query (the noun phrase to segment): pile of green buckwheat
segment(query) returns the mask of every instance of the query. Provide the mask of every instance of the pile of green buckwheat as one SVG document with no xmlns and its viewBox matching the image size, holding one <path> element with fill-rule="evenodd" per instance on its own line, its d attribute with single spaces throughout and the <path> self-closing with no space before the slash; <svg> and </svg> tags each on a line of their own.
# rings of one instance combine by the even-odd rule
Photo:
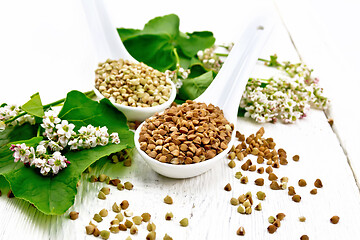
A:
<svg viewBox="0 0 360 240">
<path fill-rule="evenodd" d="M 171 84 L 166 78 L 165 74 L 142 63 L 137 63 L 122 59 L 116 60 L 107 59 L 106 62 L 97 64 L 99 66 L 95 71 L 96 75 L 95 86 L 103 96 L 118 104 L 134 107 L 153 107 L 164 103 L 169 100 L 171 89 Z"/>
<path fill-rule="evenodd" d="M 116 234 L 120 232 L 127 232 L 128 229 L 131 235 L 136 235 L 139 231 L 138 227 L 143 223 L 147 223 L 146 229 L 149 230 L 145 240 L 152 240 L 156 239 L 156 226 L 154 222 L 151 222 L 151 213 L 145 212 L 140 215 L 134 216 L 134 212 L 129 209 L 130 204 L 128 200 L 123 200 L 119 203 L 114 202 L 110 210 L 105 208 L 94 214 L 92 219 L 85 228 L 86 234 L 105 239 L 109 238 L 111 234 Z M 128 190 L 133 190 L 133 184 L 127 181 L 122 184 L 121 180 L 116 178 L 113 179 L 105 174 L 101 174 L 98 176 L 92 175 L 89 180 L 91 182 L 101 182 L 109 185 L 101 188 L 97 196 L 101 200 L 106 200 L 107 195 L 111 194 L 111 190 L 109 186 L 115 186 L 119 191 Z M 109 222 L 109 226 L 108 230 L 100 230 L 96 224 L 102 222 L 111 215 L 116 216 Z M 72 220 L 76 220 L 80 216 L 78 212 L 73 211 L 69 213 L 69 218 Z M 182 218 L 179 222 L 180 227 L 187 227 L 189 223 L 188 218 Z M 167 195 L 163 200 L 164 204 L 173 205 L 173 200 L 171 196 Z M 174 217 L 172 212 L 165 213 L 165 219 L 170 222 Z M 174 239 L 166 233 L 163 238 L 165 240 L 170 240 Z M 125 240 L 131 240 L 130 235 Z"/>
</svg>

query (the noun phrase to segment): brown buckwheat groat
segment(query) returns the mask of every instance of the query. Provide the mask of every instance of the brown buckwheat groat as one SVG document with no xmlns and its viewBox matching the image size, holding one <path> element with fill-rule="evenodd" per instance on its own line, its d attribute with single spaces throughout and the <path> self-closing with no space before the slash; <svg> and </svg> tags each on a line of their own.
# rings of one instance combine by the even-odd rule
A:
<svg viewBox="0 0 360 240">
<path fill-rule="evenodd" d="M 337 224 L 338 223 L 340 218 L 338 217 L 340 216 L 333 216 L 332 218 L 331 216 L 330 222 L 334 224 Z"/>
<path fill-rule="evenodd" d="M 179 106 L 174 106 L 164 111 L 164 113 L 156 115 L 152 118 L 146 120 L 141 130 L 139 140 L 141 150 L 151 157 L 163 163 L 180 164 L 189 164 L 201 162 L 212 158 L 226 149 L 231 139 L 231 135 L 235 125 L 229 123 L 225 118 L 221 109 L 211 104 L 199 103 L 189 100 Z"/>
</svg>

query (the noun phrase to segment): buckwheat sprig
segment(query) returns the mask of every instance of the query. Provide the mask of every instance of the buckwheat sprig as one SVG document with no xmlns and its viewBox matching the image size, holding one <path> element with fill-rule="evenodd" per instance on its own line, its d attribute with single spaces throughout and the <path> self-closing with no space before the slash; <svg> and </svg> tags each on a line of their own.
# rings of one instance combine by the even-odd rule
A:
<svg viewBox="0 0 360 240">
<path fill-rule="evenodd" d="M 39 143 L 36 148 L 27 146 L 25 143 L 13 145 L 9 149 L 15 153 L 13 153 L 14 161 L 17 162 L 19 161 L 25 164 L 39 168 L 42 175 L 48 175 L 49 173 L 56 174 L 61 170 L 67 167 L 70 163 L 60 151 L 66 148 L 73 150 L 77 150 L 93 148 L 99 145 L 104 146 L 108 144 L 110 139 L 113 144 L 120 144 L 120 139 L 117 132 L 109 135 L 107 127 L 95 127 L 91 125 L 81 127 L 77 133 L 74 131 L 75 125 L 70 123 L 66 120 L 61 120 L 52 109 L 48 111 L 45 114 L 41 126 L 44 130 L 43 134 L 47 139 Z M 48 153 L 47 149 L 52 152 L 53 153 Z"/>
</svg>

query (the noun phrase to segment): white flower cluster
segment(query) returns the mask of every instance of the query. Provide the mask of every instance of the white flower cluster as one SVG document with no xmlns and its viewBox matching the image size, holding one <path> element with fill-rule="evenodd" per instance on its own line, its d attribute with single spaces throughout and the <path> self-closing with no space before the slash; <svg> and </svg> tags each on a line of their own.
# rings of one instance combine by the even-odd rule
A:
<svg viewBox="0 0 360 240">
<path fill-rule="evenodd" d="M 187 79 L 189 75 L 190 71 L 190 69 L 185 69 L 179 66 L 178 66 L 176 70 L 166 70 L 165 72 L 166 78 L 174 82 L 177 89 L 180 89 L 182 85 L 182 80 Z"/>
<path fill-rule="evenodd" d="M 43 122 L 40 126 L 45 129 L 43 134 L 48 140 L 41 141 L 35 150 L 33 147 L 29 147 L 24 144 L 11 145 L 10 150 L 14 151 L 14 161 L 17 162 L 19 161 L 30 165 L 40 169 L 40 173 L 47 176 L 50 172 L 56 175 L 61 169 L 66 168 L 70 162 L 62 155 L 60 151 L 68 147 L 71 150 L 77 150 L 93 148 L 99 145 L 104 146 L 108 144 L 110 139 L 113 144 L 120 144 L 120 139 L 117 132 L 109 135 L 107 127 L 95 127 L 91 125 L 81 127 L 77 133 L 74 131 L 75 125 L 70 123 L 66 120 L 61 120 L 54 111 L 50 110 L 44 113 Z M 47 151 L 48 147 L 53 153 L 48 155 Z"/>
<path fill-rule="evenodd" d="M 266 80 L 254 79 L 250 79 L 241 100 L 240 107 L 245 108 L 246 112 L 244 116 L 253 118 L 258 122 L 276 122 L 279 117 L 284 123 L 293 123 L 297 120 L 305 117 L 311 106 L 325 108 L 329 105 L 329 100 L 323 96 L 323 90 L 318 85 L 318 80 L 310 78 L 310 75 L 304 74 L 309 69 L 305 69 L 300 71 L 301 74 L 294 74 L 293 77 L 281 75 Z"/>
<path fill-rule="evenodd" d="M 109 136 L 107 127 L 95 127 L 89 124 L 87 127 L 83 126 L 79 129 L 78 133 L 74 132 L 75 125 L 70 123 L 66 120 L 62 120 L 58 117 L 54 111 L 50 110 L 51 111 L 46 112 L 41 125 L 45 130 L 43 135 L 49 139 L 43 143 L 47 147 L 48 147 L 53 151 L 60 151 L 69 146 L 70 150 L 85 149 L 93 148 L 99 145 L 104 146 L 109 143 L 109 138 L 111 138 L 111 142 L 117 144 L 121 142 L 117 133 L 113 133 Z"/>
<path fill-rule="evenodd" d="M 35 120 L 34 117 L 30 116 L 31 115 L 26 114 L 23 116 L 17 118 L 13 121 L 8 124 L 5 123 L 6 121 L 11 119 L 22 113 L 21 109 L 18 107 L 14 105 L 6 105 L 2 107 L 0 107 L 0 132 L 5 130 L 7 126 L 23 125 L 26 121 L 27 122 L 31 123 L 32 125 L 35 124 Z"/>
<path fill-rule="evenodd" d="M 197 55 L 199 59 L 204 65 L 205 68 L 213 70 L 217 72 L 219 71 L 223 64 L 223 62 L 215 52 L 215 51 L 217 47 L 215 44 L 213 47 L 198 51 Z"/>
<path fill-rule="evenodd" d="M 29 164 L 30 166 L 34 166 L 40 169 L 40 173 L 43 175 L 47 175 L 51 172 L 56 175 L 60 170 L 67 167 L 70 162 L 58 151 L 55 152 L 50 155 L 47 152 L 45 146 L 40 144 L 36 148 L 36 152 L 33 147 L 28 147 L 25 143 L 13 145 L 9 148 L 14 152 L 14 161 L 17 162 L 19 161 L 25 164 Z"/>
</svg>

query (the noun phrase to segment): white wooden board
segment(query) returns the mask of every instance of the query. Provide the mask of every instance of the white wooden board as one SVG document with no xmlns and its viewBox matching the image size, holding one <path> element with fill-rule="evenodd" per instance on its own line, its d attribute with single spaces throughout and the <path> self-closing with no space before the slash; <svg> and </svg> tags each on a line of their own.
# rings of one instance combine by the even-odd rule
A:
<svg viewBox="0 0 360 240">
<path fill-rule="evenodd" d="M 166 232 L 175 239 L 299 239 L 302 234 L 307 234 L 312 239 L 352 239 L 360 234 L 359 224 L 360 200 L 359 191 L 345 155 L 336 136 L 328 124 L 325 115 L 322 111 L 312 111 L 308 117 L 294 125 L 274 124 L 256 124 L 250 119 L 238 118 L 238 130 L 248 135 L 257 131 L 262 126 L 266 127 L 265 137 L 273 137 L 279 147 L 285 148 L 290 159 L 294 154 L 299 154 L 301 158 L 299 162 L 289 160 L 289 164 L 275 171 L 278 177 L 287 176 L 302 198 L 300 203 L 292 202 L 286 191 L 274 191 L 269 189 L 267 179 L 266 186 L 260 187 L 254 185 L 253 181 L 261 175 L 256 173 L 244 172 L 249 178 L 249 184 L 243 185 L 233 176 L 242 166 L 238 160 L 236 168 L 230 170 L 225 159 L 209 172 L 194 178 L 182 180 L 176 180 L 163 177 L 153 172 L 136 153 L 131 168 L 123 168 L 109 164 L 103 169 L 97 169 L 96 173 L 105 172 L 112 177 L 118 177 L 123 181 L 131 181 L 134 185 L 134 190 L 120 192 L 113 187 L 107 201 L 96 199 L 97 191 L 102 187 L 101 183 L 88 183 L 86 174 L 82 180 L 75 204 L 69 211 L 74 210 L 80 212 L 79 220 L 73 221 L 69 220 L 67 214 L 63 216 L 46 216 L 22 200 L 0 197 L 0 239 L 94 239 L 85 234 L 85 227 L 96 212 L 103 208 L 110 209 L 112 204 L 127 199 L 134 214 L 139 215 L 145 211 L 151 213 L 152 219 L 157 225 L 157 235 L 160 240 Z M 26 6 L 34 11 L 21 11 L 16 15 L 16 6 L 10 3 L 1 9 L 0 19 L 4 27 L 4 21 L 14 13 L 14 23 L 4 28 L 8 38 L 0 41 L 1 51 L 0 64 L 17 72 L 8 60 L 16 61 L 12 51 L 7 49 L 17 49 L 11 40 L 22 35 L 12 30 L 25 22 L 16 18 L 28 17 L 28 28 L 33 22 L 35 33 L 26 28 L 31 44 L 19 46 L 26 60 L 27 78 L 6 72 L 2 81 L 10 78 L 21 86 L 21 97 L 17 97 L 13 91 L 13 85 L 6 82 L 5 88 L 1 88 L 1 96 L 6 100 L 20 104 L 35 91 L 39 90 L 46 102 L 61 98 L 65 92 L 73 87 L 80 90 L 87 90 L 87 81 L 92 78 L 93 56 L 94 52 L 87 34 L 86 25 L 79 2 L 66 1 L 58 5 L 43 5 L 45 1 L 37 1 Z M 234 1 L 214 6 L 211 2 L 183 2 L 176 4 L 167 4 L 163 1 L 149 2 L 127 2 L 107 1 L 111 15 L 117 27 L 128 19 L 123 26 L 140 28 L 147 20 L 155 16 L 173 12 L 178 14 L 183 24 L 181 30 L 188 31 L 208 29 L 215 32 L 215 36 L 222 41 L 232 41 L 235 37 L 237 28 L 245 24 L 251 10 L 265 6 L 273 9 L 273 2 L 264 1 L 242 2 Z M 298 56 L 282 23 L 278 22 L 272 36 L 262 54 L 264 58 L 276 52 L 282 60 L 299 61 Z M 230 198 L 252 190 L 254 195 L 259 189 L 267 193 L 267 199 L 262 203 L 263 211 L 255 212 L 251 215 L 240 215 L 229 202 Z M 267 218 L 282 211 L 287 215 L 281 226 L 274 235 L 267 234 Z M 290 6 L 281 1 L 276 2 L 286 23 L 295 21 L 296 14 L 286 13 Z M 47 76 L 35 74 L 38 62 L 46 57 L 54 61 L 42 61 L 46 74 L 53 73 L 50 84 Z M 320 178 L 325 186 L 314 196 L 309 194 L 315 178 Z M 144 224 L 139 227 L 139 234 L 131 237 L 135 239 L 144 239 L 147 231 Z M 183 229 L 177 222 L 184 217 L 189 217 L 189 227 Z M 298 49 L 307 53 L 308 59 L 316 55 L 313 49 L 304 47 Z M 296 185 L 299 178 L 307 179 L 308 186 L 302 189 Z M 175 200 L 173 205 L 163 204 L 163 198 L 169 194 Z M 121 232 L 116 235 L 111 235 L 111 239 L 125 239 L 130 233 Z M 245 237 L 236 236 L 236 231 L 239 226 L 244 226 L 246 231 Z M 106 229 L 114 213 L 98 225 L 102 229 Z M 175 219 L 169 222 L 164 220 L 165 213 L 170 211 L 174 213 Z M 329 219 L 334 215 L 340 215 L 340 222 L 336 225 L 330 224 Z M 254 72 L 254 76 L 268 75 L 260 65 Z M 230 193 L 222 190 L 227 183 L 231 183 L 233 189 Z M 58 26 L 58 31 L 44 31 L 43 26 L 51 27 Z M 46 51 L 53 44 L 59 48 L 56 53 Z M 308 219 L 305 223 L 300 223 L 297 218 L 303 215 Z M 32 17 L 43 11 L 47 21 L 41 17 Z M 136 10 L 138 6 L 143 6 L 139 14 L 128 10 Z M 325 65 L 315 65 L 322 67 L 322 74 L 327 73 Z M 332 81 L 324 79 L 330 75 L 322 75 L 321 81 Z M 65 73 L 61 70 L 66 66 L 70 66 Z M 47 36 L 49 41 L 39 42 Z M 296 35 L 294 28 L 290 33 Z M 327 83 L 331 87 L 336 83 Z M 265 172 L 262 177 L 267 178 Z M 190 3 L 197 7 L 192 8 Z"/>
</svg>

